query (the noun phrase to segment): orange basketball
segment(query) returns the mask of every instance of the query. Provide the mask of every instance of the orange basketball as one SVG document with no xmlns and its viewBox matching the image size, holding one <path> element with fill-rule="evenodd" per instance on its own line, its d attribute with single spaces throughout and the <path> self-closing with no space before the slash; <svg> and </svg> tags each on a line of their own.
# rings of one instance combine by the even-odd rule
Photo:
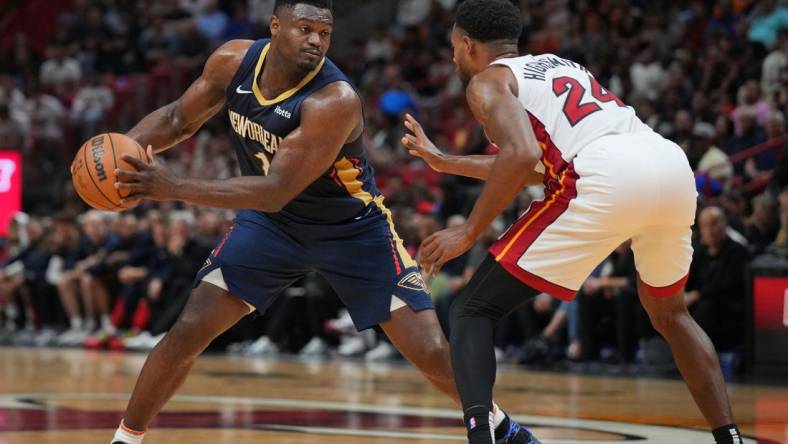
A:
<svg viewBox="0 0 788 444">
<path fill-rule="evenodd" d="M 104 133 L 93 137 L 82 145 L 71 165 L 72 181 L 77 192 L 84 202 L 96 209 L 107 211 L 121 211 L 131 208 L 133 204 L 121 204 L 120 199 L 127 196 L 129 192 L 117 190 L 115 186 L 117 180 L 114 169 L 136 170 L 131 164 L 123 160 L 123 156 L 127 154 L 147 162 L 147 157 L 142 147 L 134 140 L 122 134 L 116 133 Z"/>
</svg>

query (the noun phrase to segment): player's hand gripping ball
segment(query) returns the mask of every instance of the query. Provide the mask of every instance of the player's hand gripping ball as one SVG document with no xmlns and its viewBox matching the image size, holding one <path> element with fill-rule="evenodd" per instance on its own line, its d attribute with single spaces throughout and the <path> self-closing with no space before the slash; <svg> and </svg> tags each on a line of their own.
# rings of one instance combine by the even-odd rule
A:
<svg viewBox="0 0 788 444">
<path fill-rule="evenodd" d="M 122 211 L 133 207 L 139 201 L 125 199 L 131 193 L 127 190 L 119 189 L 115 186 L 119 179 L 115 173 L 116 169 L 135 170 L 135 166 L 123 157 L 131 158 L 148 165 L 149 160 L 144 150 L 136 141 L 122 134 L 116 133 L 105 133 L 94 136 L 83 144 L 78 151 L 71 165 L 72 182 L 77 192 L 84 202 L 96 209 L 107 211 Z"/>
</svg>

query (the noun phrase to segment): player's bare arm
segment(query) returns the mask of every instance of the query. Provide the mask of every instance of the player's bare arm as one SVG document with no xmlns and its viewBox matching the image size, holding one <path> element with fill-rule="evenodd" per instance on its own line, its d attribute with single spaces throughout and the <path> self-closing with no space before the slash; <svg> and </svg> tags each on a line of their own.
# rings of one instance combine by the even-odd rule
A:
<svg viewBox="0 0 788 444">
<path fill-rule="evenodd" d="M 425 240 L 421 253 L 422 266 L 429 274 L 435 274 L 445 262 L 467 251 L 486 228 L 510 203 L 523 188 L 529 176 L 523 173 L 533 171 L 542 154 L 526 112 L 517 99 L 517 83 L 510 69 L 503 67 L 490 67 L 473 78 L 467 89 L 468 103 L 476 119 L 481 123 L 492 140 L 496 141 L 500 151 L 496 156 L 484 188 L 464 226 L 444 230 L 434 234 Z"/>
<path fill-rule="evenodd" d="M 232 40 L 219 47 L 207 60 L 202 73 L 183 94 L 179 99 L 153 112 L 144 118 L 128 132 L 128 136 L 134 139 L 143 147 L 152 146 L 154 152 L 161 152 L 190 137 L 209 119 L 219 111 L 224 104 L 227 88 L 253 41 L 249 40 Z"/>
<path fill-rule="evenodd" d="M 272 162 L 267 176 L 248 176 L 219 180 L 177 178 L 162 164 L 156 160 L 150 165 L 128 156 L 126 160 L 133 163 L 139 171 L 119 171 L 118 176 L 122 183 L 118 184 L 119 188 L 129 190 L 132 194 L 128 199 L 177 200 L 195 205 L 234 209 L 249 209 L 267 212 L 277 212 L 331 167 L 343 145 L 348 141 L 359 137 L 362 130 L 361 102 L 351 86 L 343 82 L 337 82 L 329 85 L 311 96 L 303 103 L 300 127 L 284 139 Z"/>
<path fill-rule="evenodd" d="M 428 137 L 420 124 L 412 115 L 406 113 L 404 125 L 410 133 L 405 135 L 402 140 L 403 145 L 408 149 L 410 154 L 423 159 L 434 171 L 474 178 L 487 181 L 497 155 L 476 155 L 460 156 L 447 154 L 436 147 Z M 536 171 L 523 172 L 528 175 L 525 185 L 537 185 L 543 183 L 543 174 Z"/>
</svg>

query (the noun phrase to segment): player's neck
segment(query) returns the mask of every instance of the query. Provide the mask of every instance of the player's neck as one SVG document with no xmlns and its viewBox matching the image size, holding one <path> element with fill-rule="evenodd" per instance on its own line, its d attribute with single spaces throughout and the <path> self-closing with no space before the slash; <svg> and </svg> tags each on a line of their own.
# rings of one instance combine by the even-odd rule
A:
<svg viewBox="0 0 788 444">
<path fill-rule="evenodd" d="M 271 50 L 266 56 L 263 67 L 257 80 L 263 94 L 267 98 L 275 97 L 282 93 L 296 86 L 308 73 L 302 69 L 287 62 L 275 51 Z"/>
<path fill-rule="evenodd" d="M 520 56 L 519 55 L 519 50 L 515 47 L 508 46 L 501 48 L 496 51 L 491 51 L 489 63 L 492 63 L 500 59 L 516 57 Z"/>
</svg>

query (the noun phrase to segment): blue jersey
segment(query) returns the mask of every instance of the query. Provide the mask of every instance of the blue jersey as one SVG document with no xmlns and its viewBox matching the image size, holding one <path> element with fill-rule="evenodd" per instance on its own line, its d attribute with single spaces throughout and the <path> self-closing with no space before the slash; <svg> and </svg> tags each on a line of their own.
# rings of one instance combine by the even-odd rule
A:
<svg viewBox="0 0 788 444">
<path fill-rule="evenodd" d="M 243 175 L 266 175 L 277 150 L 287 136 L 301 125 L 301 106 L 309 95 L 334 82 L 351 82 L 330 59 L 324 58 L 316 68 L 305 76 L 298 85 L 274 98 L 266 99 L 262 94 L 258 81 L 271 41 L 265 38 L 251 45 L 227 90 L 226 108 L 231 129 L 230 136 Z M 279 213 L 264 213 L 266 217 L 287 226 L 336 224 L 355 220 L 373 213 L 380 215 L 383 208 L 382 199 L 374 180 L 374 173 L 365 156 L 362 140 L 360 136 L 342 147 L 333 165 L 290 202 Z"/>
</svg>

